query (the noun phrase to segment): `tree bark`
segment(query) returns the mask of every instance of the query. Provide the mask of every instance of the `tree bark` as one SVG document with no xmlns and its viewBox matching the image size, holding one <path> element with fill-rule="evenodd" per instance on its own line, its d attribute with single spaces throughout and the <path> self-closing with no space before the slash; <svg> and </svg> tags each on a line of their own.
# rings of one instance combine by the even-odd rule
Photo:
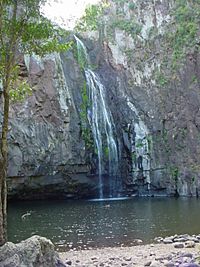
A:
<svg viewBox="0 0 200 267">
<path fill-rule="evenodd" d="M 14 32 L 17 14 L 18 2 L 19 1 L 15 0 L 13 7 L 12 21 L 11 28 L 11 38 L 6 50 L 6 62 L 4 74 L 3 85 L 3 118 L 2 131 L 0 143 L 0 246 L 4 244 L 7 240 L 7 184 L 6 180 L 7 176 L 8 158 L 8 144 L 7 139 L 8 131 L 9 115 L 10 97 L 9 95 L 10 85 L 12 78 L 12 70 L 15 65 L 16 50 L 17 42 L 17 36 L 15 32 Z"/>
<path fill-rule="evenodd" d="M 9 89 L 8 80 L 5 84 L 3 93 L 4 99 L 4 112 L 2 130 L 1 140 L 0 151 L 1 154 L 0 159 L 0 245 L 2 245 L 6 242 L 7 238 L 7 186 L 6 181 L 7 173 L 8 153 L 7 135 L 8 131 L 9 110 Z"/>
</svg>

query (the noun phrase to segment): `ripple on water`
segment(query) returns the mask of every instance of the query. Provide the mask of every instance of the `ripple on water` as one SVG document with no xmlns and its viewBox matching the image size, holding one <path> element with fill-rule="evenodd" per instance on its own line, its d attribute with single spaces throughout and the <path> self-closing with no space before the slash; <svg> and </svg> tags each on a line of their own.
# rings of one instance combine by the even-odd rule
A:
<svg viewBox="0 0 200 267">
<path fill-rule="evenodd" d="M 114 246 L 122 244 L 131 245 L 135 239 L 142 239 L 144 243 L 149 243 L 157 236 L 168 236 L 181 233 L 198 234 L 200 231 L 200 224 L 195 223 L 200 220 L 200 201 L 196 199 L 171 199 L 167 198 L 151 199 L 144 198 L 124 199 L 124 198 L 83 201 L 50 201 L 30 202 L 10 203 L 8 213 L 8 229 L 9 241 L 17 242 L 27 238 L 34 234 L 45 236 L 50 239 L 59 246 L 59 244 L 68 247 L 67 244 L 76 248 L 92 246 L 93 247 Z M 27 210 L 35 210 L 28 218 L 22 221 L 21 215 L 27 212 Z M 183 214 L 191 214 L 183 218 Z"/>
</svg>

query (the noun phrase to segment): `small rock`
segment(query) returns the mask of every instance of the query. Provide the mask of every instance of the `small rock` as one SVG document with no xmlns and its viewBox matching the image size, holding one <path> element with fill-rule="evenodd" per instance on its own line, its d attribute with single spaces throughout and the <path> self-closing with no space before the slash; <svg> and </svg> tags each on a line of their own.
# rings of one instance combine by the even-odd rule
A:
<svg viewBox="0 0 200 267">
<path fill-rule="evenodd" d="M 184 253 L 183 252 L 182 257 L 186 257 L 191 258 L 193 257 L 192 253 L 187 252 L 189 253 Z"/>
<path fill-rule="evenodd" d="M 185 243 L 185 247 L 188 248 L 194 248 L 195 246 L 195 242 L 193 241 L 186 241 Z"/>
<path fill-rule="evenodd" d="M 137 240 L 134 240 L 137 245 L 138 243 L 138 245 L 143 243 L 144 242 L 140 239 L 135 239 Z"/>
<path fill-rule="evenodd" d="M 176 238 L 175 237 L 174 242 L 186 242 L 188 239 L 184 237 L 179 237 L 181 238 Z"/>
<path fill-rule="evenodd" d="M 164 260 L 164 257 L 162 256 L 158 256 L 160 257 L 156 257 L 155 260 L 160 261 Z"/>
<path fill-rule="evenodd" d="M 169 238 L 165 238 L 163 241 L 164 244 L 172 244 L 173 242 L 173 240 Z"/>
<path fill-rule="evenodd" d="M 152 262 L 150 261 L 149 261 L 145 263 L 144 266 L 150 266 Z"/>
<path fill-rule="evenodd" d="M 155 261 L 153 261 L 150 265 L 150 267 L 160 267 L 160 263 L 159 263 Z"/>
<path fill-rule="evenodd" d="M 180 267 L 200 267 L 200 265 L 195 263 L 184 263 L 180 265 L 178 266 Z"/>
<path fill-rule="evenodd" d="M 170 254 L 165 258 L 169 261 L 171 261 L 173 257 L 173 256 L 174 255 Z"/>
<path fill-rule="evenodd" d="M 150 255 L 151 256 L 155 256 L 156 254 L 154 252 L 150 252 L 149 256 Z"/>
<path fill-rule="evenodd" d="M 133 259 L 130 257 L 124 257 L 123 259 L 126 261 L 131 261 Z"/>
<path fill-rule="evenodd" d="M 184 235 L 179 235 L 180 238 L 184 238 L 189 239 L 190 237 L 190 235 L 186 234 L 182 234 Z"/>
<path fill-rule="evenodd" d="M 190 237 L 188 241 L 194 241 L 195 243 L 199 243 L 199 239 L 195 237 L 191 237 L 191 239 Z"/>
<path fill-rule="evenodd" d="M 177 248 L 184 248 L 184 244 L 179 242 L 175 242 L 177 243 L 174 243 L 174 247 Z"/>
<path fill-rule="evenodd" d="M 200 239 L 200 235 L 197 235 L 196 237 L 199 241 Z"/>
<path fill-rule="evenodd" d="M 66 267 L 66 266 L 59 258 L 56 263 L 56 267 Z"/>
<path fill-rule="evenodd" d="M 65 264 L 66 263 L 68 265 L 72 265 L 72 261 L 70 260 L 66 260 Z"/>
<path fill-rule="evenodd" d="M 191 258 L 187 257 L 182 257 L 182 263 L 191 263 Z"/>
<path fill-rule="evenodd" d="M 168 262 L 164 264 L 166 267 L 175 267 L 174 263 L 172 262 Z"/>
</svg>

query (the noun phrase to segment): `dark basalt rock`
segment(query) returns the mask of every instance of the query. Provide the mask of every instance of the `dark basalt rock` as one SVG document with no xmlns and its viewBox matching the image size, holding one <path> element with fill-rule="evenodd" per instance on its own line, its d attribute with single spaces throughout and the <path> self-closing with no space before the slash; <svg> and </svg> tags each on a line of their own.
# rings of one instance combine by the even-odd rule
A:
<svg viewBox="0 0 200 267">
<path fill-rule="evenodd" d="M 115 136 L 120 154 L 120 171 L 118 179 L 121 185 L 118 195 L 161 196 L 199 196 L 200 188 L 199 166 L 200 160 L 200 107 L 199 81 L 200 77 L 200 56 L 198 50 L 187 57 L 184 65 L 181 65 L 176 78 L 172 77 L 171 82 L 162 86 L 156 84 L 154 75 L 157 66 L 161 64 L 162 57 L 157 56 L 162 52 L 163 45 L 161 36 L 164 35 L 164 29 L 174 1 L 151 2 L 138 0 L 136 16 L 136 21 L 142 21 L 143 37 L 139 42 L 135 40 L 124 30 L 114 29 L 111 42 L 109 33 L 105 30 L 103 40 L 87 38 L 87 32 L 83 39 L 88 49 L 91 60 L 91 64 L 96 66 L 95 71 L 100 76 L 101 82 L 105 85 L 107 102 L 114 121 L 115 129 Z M 35 57 L 20 59 L 21 76 L 28 78 L 33 88 L 33 94 L 24 103 L 14 104 L 11 108 L 9 138 L 9 157 L 8 180 L 9 197 L 24 199 L 57 197 L 74 198 L 86 198 L 98 195 L 98 187 L 97 158 L 94 150 L 87 146 L 82 134 L 81 121 L 82 90 L 85 80 L 84 76 L 78 64 L 74 53 L 70 52 L 61 56 L 53 55 L 42 60 Z M 160 33 L 155 38 L 155 42 L 151 52 L 151 57 L 145 59 L 149 54 L 149 47 L 144 45 L 148 40 L 149 20 Z M 116 11 L 120 8 L 123 14 L 128 13 L 126 3 L 119 5 L 113 1 L 109 10 L 105 15 L 105 24 L 109 16 L 115 19 Z M 103 179 L 107 182 L 108 168 L 104 170 Z M 195 83 L 190 79 L 195 75 Z M 0 112 L 0 122 L 2 117 Z"/>
</svg>

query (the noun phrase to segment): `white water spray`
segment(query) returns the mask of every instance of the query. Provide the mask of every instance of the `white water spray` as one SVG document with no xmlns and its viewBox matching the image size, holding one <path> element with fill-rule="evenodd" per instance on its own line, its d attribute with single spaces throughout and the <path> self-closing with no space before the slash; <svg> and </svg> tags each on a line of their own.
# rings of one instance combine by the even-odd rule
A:
<svg viewBox="0 0 200 267">
<path fill-rule="evenodd" d="M 117 180 L 118 164 L 118 152 L 113 130 L 114 126 L 112 115 L 108 107 L 106 100 L 106 90 L 104 86 L 101 82 L 99 76 L 95 72 L 90 69 L 90 64 L 88 54 L 85 46 L 81 40 L 75 36 L 77 44 L 78 54 L 78 59 L 81 66 L 84 70 L 87 84 L 89 100 L 91 104 L 88 110 L 88 120 L 91 127 L 97 151 L 98 161 L 99 187 L 99 198 L 101 199 L 104 197 L 103 192 L 103 182 L 102 178 L 104 167 L 104 161 L 105 157 L 108 157 L 109 181 L 109 196 L 112 197 L 116 188 L 114 184 L 114 179 Z M 104 148 L 106 144 L 106 149 Z"/>
</svg>

